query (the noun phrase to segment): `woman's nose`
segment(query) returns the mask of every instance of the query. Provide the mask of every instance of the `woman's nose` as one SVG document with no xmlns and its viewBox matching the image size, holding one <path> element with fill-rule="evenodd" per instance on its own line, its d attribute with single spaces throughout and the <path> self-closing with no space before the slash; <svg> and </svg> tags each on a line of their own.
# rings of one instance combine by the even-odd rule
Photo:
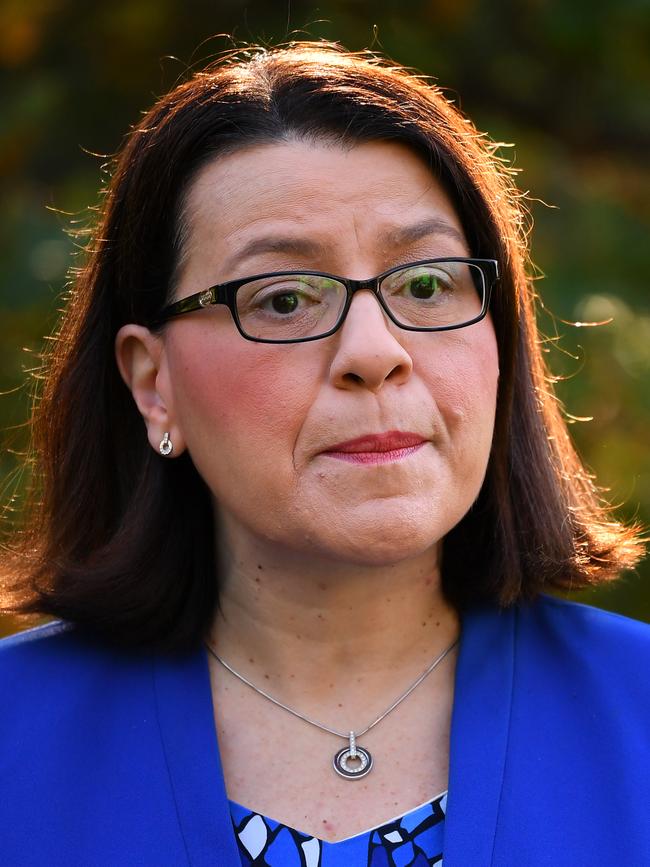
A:
<svg viewBox="0 0 650 867">
<path fill-rule="evenodd" d="M 377 393 L 387 381 L 399 385 L 406 381 L 412 372 L 413 364 L 411 357 L 394 334 L 400 331 L 389 319 L 381 307 L 378 300 L 371 291 L 356 292 L 351 304 L 346 319 L 335 336 L 338 340 L 337 350 L 331 365 L 330 374 L 332 382 L 336 387 L 349 389 L 362 387 Z"/>
</svg>

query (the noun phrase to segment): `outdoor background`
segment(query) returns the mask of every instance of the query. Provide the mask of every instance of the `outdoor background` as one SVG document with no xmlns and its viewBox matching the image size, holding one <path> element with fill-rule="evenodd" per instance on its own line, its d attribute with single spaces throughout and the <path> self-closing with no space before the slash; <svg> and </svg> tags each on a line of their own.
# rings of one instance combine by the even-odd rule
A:
<svg viewBox="0 0 650 867">
<path fill-rule="evenodd" d="M 546 0 L 430 0 L 426 2 L 280 2 L 121 0 L 99 5 L 75 0 L 0 0 L 0 171 L 2 178 L 0 293 L 0 500 L 6 505 L 25 485 L 17 453 L 25 448 L 32 370 L 45 337 L 53 331 L 75 246 L 65 229 L 87 225 L 107 175 L 101 169 L 131 126 L 157 97 L 234 42 L 275 43 L 293 38 L 334 39 L 351 49 L 373 48 L 434 77 L 491 138 L 517 145 L 502 152 L 520 169 L 519 186 L 529 192 L 534 221 L 533 258 L 544 278 L 537 285 L 547 311 L 540 316 L 550 363 L 561 380 L 556 387 L 567 412 L 580 419 L 571 428 L 582 455 L 624 517 L 650 524 L 650 279 L 650 1 Z M 650 621 L 650 566 L 649 561 L 611 587 L 573 597 Z M 610 320 L 611 324 L 595 328 L 573 327 L 565 322 Z M 0 633 L 17 628 L 15 623 L 0 620 Z"/>
</svg>

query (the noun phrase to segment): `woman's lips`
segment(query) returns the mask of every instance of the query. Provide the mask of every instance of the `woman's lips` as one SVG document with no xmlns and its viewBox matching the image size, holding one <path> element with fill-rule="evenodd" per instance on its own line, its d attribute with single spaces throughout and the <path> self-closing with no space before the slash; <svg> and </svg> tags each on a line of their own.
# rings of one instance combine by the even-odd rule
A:
<svg viewBox="0 0 650 867">
<path fill-rule="evenodd" d="M 336 444 L 322 453 L 327 456 L 353 463 L 362 464 L 377 464 L 395 461 L 403 458 L 419 450 L 427 441 L 423 436 L 414 433 L 397 431 L 391 431 L 380 435 L 371 434 Z"/>
</svg>

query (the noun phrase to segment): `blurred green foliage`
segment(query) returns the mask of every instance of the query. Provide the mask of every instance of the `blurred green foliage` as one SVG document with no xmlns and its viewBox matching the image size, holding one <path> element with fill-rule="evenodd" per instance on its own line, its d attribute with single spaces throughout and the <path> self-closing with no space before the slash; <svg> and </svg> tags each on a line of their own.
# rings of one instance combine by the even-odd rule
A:
<svg viewBox="0 0 650 867">
<path fill-rule="evenodd" d="M 374 48 L 437 79 L 480 127 L 496 140 L 517 144 L 502 151 L 520 171 L 519 186 L 530 193 L 529 206 L 534 217 L 533 260 L 545 277 L 537 284 L 544 306 L 540 317 L 552 370 L 563 378 L 556 387 L 567 412 L 580 419 L 571 428 L 580 451 L 622 516 L 650 524 L 650 386 L 650 295 L 648 291 L 650 206 L 650 3 L 646 0 L 552 2 L 548 0 L 468 0 L 307 2 L 262 3 L 233 0 L 178 2 L 170 0 L 114 0 L 112 4 L 90 4 L 72 0 L 3 0 L 0 6 L 0 171 L 3 177 L 0 276 L 0 491 L 4 502 L 24 485 L 16 452 L 25 449 L 31 378 L 43 340 L 53 329 L 75 246 L 65 229 L 87 225 L 105 179 L 101 167 L 143 110 L 184 76 L 236 42 L 275 43 L 293 38 L 334 39 L 351 49 Z M 650 569 L 647 562 L 611 587 L 575 597 L 650 621 Z M 610 320 L 610 325 L 578 328 L 565 323 Z M 4 620 L 0 633 L 16 626 Z"/>
</svg>

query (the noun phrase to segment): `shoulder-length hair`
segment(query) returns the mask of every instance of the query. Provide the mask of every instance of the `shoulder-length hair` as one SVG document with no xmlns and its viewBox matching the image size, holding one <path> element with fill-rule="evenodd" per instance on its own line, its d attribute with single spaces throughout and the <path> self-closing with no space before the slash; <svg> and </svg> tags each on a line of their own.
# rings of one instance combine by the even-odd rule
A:
<svg viewBox="0 0 650 867">
<path fill-rule="evenodd" d="M 83 267 L 77 270 L 59 331 L 44 361 L 42 391 L 32 414 L 34 484 L 22 530 L 13 536 L 5 562 L 5 611 L 57 616 L 123 644 L 158 646 L 169 650 L 196 646 L 206 635 L 218 604 L 219 566 L 210 493 L 187 453 L 170 462 L 154 452 L 148 443 L 144 423 L 118 371 L 113 347 L 117 330 L 129 321 L 150 326 L 171 297 L 184 239 L 183 203 L 193 179 L 204 164 L 244 146 L 299 138 L 336 141 L 346 146 L 374 140 L 401 141 L 424 157 L 453 200 L 463 224 L 473 256 L 497 259 L 502 273 L 490 306 L 498 343 L 500 376 L 493 444 L 484 483 L 475 504 L 443 541 L 442 584 L 444 595 L 458 611 L 488 599 L 501 606 L 531 599 L 548 587 L 574 589 L 608 580 L 637 561 L 642 551 L 635 530 L 613 520 L 572 445 L 542 357 L 534 313 L 534 294 L 528 272 L 525 214 L 513 180 L 491 144 L 429 81 L 370 53 L 351 54 L 333 43 L 296 43 L 284 47 L 231 53 L 162 97 L 129 134 L 119 154 Z"/>
</svg>

